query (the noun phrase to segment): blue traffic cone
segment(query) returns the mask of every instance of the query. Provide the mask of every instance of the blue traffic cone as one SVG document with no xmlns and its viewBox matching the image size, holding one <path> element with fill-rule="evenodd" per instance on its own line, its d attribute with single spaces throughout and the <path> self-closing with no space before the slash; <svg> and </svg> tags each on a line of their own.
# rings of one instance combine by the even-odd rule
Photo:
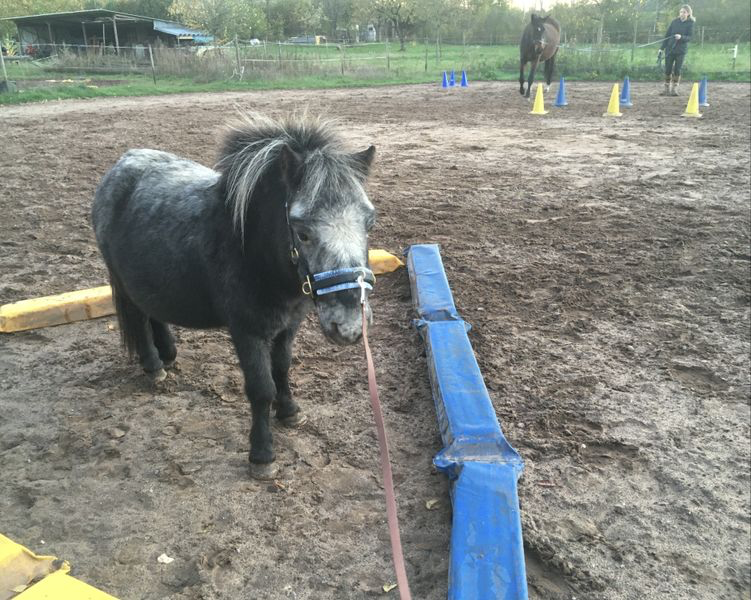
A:
<svg viewBox="0 0 751 600">
<path fill-rule="evenodd" d="M 442 88 L 448 88 L 449 86 L 448 78 L 447 73 L 445 70 L 443 73 Z"/>
<path fill-rule="evenodd" d="M 623 85 L 621 95 L 619 101 L 619 105 L 624 108 L 628 108 L 633 106 L 630 95 L 630 81 L 628 76 L 624 77 Z"/>
<path fill-rule="evenodd" d="M 708 82 L 707 77 L 703 77 L 700 83 L 699 88 L 699 106 L 706 107 L 711 106 L 708 102 L 707 95 L 707 88 Z"/>
<path fill-rule="evenodd" d="M 454 87 L 456 84 L 455 76 L 455 72 L 452 68 L 450 75 L 449 81 L 449 85 L 450 87 Z"/>
<path fill-rule="evenodd" d="M 560 77 L 560 81 L 557 96 L 554 106 L 559 107 L 563 107 L 569 105 L 566 98 L 565 87 L 565 81 L 564 77 Z"/>
<path fill-rule="evenodd" d="M 468 87 L 468 82 L 466 72 L 465 70 L 462 70 L 462 75 L 460 87 Z"/>
</svg>

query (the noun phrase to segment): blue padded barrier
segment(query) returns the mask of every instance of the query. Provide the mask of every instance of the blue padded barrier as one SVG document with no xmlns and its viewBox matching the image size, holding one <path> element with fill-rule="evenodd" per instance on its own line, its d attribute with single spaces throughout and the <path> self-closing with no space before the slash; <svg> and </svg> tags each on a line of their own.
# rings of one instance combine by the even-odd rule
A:
<svg viewBox="0 0 751 600">
<path fill-rule="evenodd" d="M 407 262 L 415 307 L 420 318 L 415 323 L 426 345 L 431 385 L 444 448 L 434 457 L 434 464 L 450 477 L 453 512 L 448 600 L 526 600 L 527 589 L 520 515 L 516 483 L 524 463 L 503 435 L 467 334 L 469 327 L 457 314 L 445 274 L 437 245 L 416 245 L 409 248 Z"/>
<path fill-rule="evenodd" d="M 449 574 L 449 600 L 515 600 L 527 598 L 527 588 L 522 535 L 516 483 L 518 475 L 514 465 L 484 463 L 468 461 L 458 468 L 458 477 L 453 484 L 453 517 Z"/>
<path fill-rule="evenodd" d="M 434 322 L 418 320 L 416 324 L 426 344 L 429 372 L 438 421 L 444 447 L 433 460 L 439 468 L 445 468 L 456 462 L 475 460 L 487 462 L 505 462 L 517 465 L 520 473 L 523 465 L 518 454 L 504 438 L 468 337 L 466 323 L 462 321 L 440 321 Z"/>
<path fill-rule="evenodd" d="M 407 262 L 410 279 L 413 302 L 419 318 L 433 321 L 442 320 L 459 320 L 440 256 L 438 246 L 434 244 L 426 244 L 424 245 L 413 245 L 408 249 Z"/>
</svg>

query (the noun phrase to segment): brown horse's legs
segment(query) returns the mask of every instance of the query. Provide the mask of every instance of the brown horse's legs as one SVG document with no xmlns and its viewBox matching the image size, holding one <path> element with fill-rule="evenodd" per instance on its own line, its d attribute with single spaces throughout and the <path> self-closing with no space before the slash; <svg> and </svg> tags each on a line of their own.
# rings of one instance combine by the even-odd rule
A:
<svg viewBox="0 0 751 600">
<path fill-rule="evenodd" d="M 526 99 L 530 97 L 531 89 L 534 79 L 536 70 L 539 64 L 540 59 L 538 55 L 538 57 L 531 65 L 530 71 L 528 79 L 528 84 L 527 89 L 525 95 Z"/>
<path fill-rule="evenodd" d="M 520 63 L 520 75 L 519 79 L 520 87 L 520 95 L 524 95 L 525 91 L 524 86 L 525 79 L 524 76 L 524 68 L 526 64 L 527 63 L 523 61 L 521 62 Z"/>
<path fill-rule="evenodd" d="M 554 68 L 555 57 L 553 56 L 545 61 L 544 67 L 546 84 L 546 92 L 549 91 L 553 74 Z"/>
</svg>

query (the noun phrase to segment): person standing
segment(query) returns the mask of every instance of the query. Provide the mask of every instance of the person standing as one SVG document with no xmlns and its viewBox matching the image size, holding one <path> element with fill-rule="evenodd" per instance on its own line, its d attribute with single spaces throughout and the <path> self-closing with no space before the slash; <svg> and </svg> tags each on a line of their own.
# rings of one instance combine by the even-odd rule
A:
<svg viewBox="0 0 751 600">
<path fill-rule="evenodd" d="M 680 8 L 678 18 L 674 19 L 669 26 L 662 43 L 660 52 L 665 52 L 665 89 L 659 94 L 665 96 L 678 96 L 678 88 L 681 78 L 681 72 L 688 46 L 693 34 L 695 18 L 694 19 L 690 5 L 684 5 Z"/>
</svg>

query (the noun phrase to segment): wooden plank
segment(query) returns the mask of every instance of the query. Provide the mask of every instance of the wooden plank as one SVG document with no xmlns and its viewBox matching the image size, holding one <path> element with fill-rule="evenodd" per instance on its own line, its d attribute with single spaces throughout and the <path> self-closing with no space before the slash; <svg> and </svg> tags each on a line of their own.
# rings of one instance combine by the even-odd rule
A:
<svg viewBox="0 0 751 600">
<path fill-rule="evenodd" d="M 25 300 L 0 306 L 0 332 L 9 333 L 85 320 L 114 314 L 110 286 L 102 286 L 95 288 L 71 292 L 39 298 Z"/>
<path fill-rule="evenodd" d="M 115 314 L 109 285 L 100 287 L 26 300 L 0 306 L 0 332 L 9 333 L 76 322 Z M 369 251 L 369 265 L 375 274 L 379 275 L 394 271 L 404 264 L 398 257 L 384 250 L 374 249 Z"/>
</svg>

